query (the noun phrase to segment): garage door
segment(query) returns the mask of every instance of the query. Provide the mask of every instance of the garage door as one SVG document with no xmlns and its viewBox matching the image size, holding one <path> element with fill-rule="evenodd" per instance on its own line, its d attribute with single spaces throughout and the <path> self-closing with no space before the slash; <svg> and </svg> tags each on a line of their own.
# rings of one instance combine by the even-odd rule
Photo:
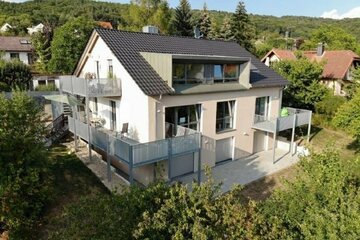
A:
<svg viewBox="0 0 360 240">
<path fill-rule="evenodd" d="M 254 143 L 253 150 L 254 148 L 254 153 L 260 152 L 265 150 L 265 147 L 266 133 L 261 131 L 257 131 L 255 132 L 254 133 Z"/>
<path fill-rule="evenodd" d="M 227 138 L 225 139 L 217 140 L 216 143 L 216 163 L 234 159 L 233 158 L 233 138 Z"/>
<path fill-rule="evenodd" d="M 172 158 L 171 161 L 171 176 L 172 178 L 194 172 L 194 159 L 193 154 L 186 154 L 188 155 L 184 155 Z"/>
</svg>

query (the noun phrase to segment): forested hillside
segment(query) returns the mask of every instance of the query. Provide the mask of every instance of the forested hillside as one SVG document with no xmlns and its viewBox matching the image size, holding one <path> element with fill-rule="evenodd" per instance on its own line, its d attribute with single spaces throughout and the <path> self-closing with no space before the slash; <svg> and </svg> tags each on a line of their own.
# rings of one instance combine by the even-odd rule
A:
<svg viewBox="0 0 360 240">
<path fill-rule="evenodd" d="M 349 49 L 360 54 L 360 19 L 352 19 L 336 20 L 319 18 L 288 16 L 280 17 L 246 14 L 246 6 L 240 4 L 232 13 L 220 11 L 207 10 L 206 5 L 200 10 L 192 10 L 190 4 L 185 0 L 175 9 L 170 8 L 166 0 L 133 0 L 131 4 L 124 4 L 104 2 L 89 0 L 36 0 L 20 3 L 0 2 L 0 26 L 7 22 L 14 27 L 2 35 L 27 35 L 27 28 L 41 23 L 45 25 L 44 35 L 32 37 L 39 60 L 37 68 L 38 72 L 59 72 L 66 73 L 70 72 L 76 59 L 80 55 L 92 28 L 96 25 L 95 21 L 110 21 L 115 29 L 135 31 L 140 31 L 144 25 L 155 25 L 159 27 L 160 33 L 172 35 L 193 36 L 193 27 L 198 26 L 204 38 L 213 39 L 234 40 L 260 58 L 272 48 L 292 49 L 295 45 L 300 49 L 307 50 L 315 49 L 318 42 L 325 42 L 328 49 Z M 72 31 L 77 31 L 77 37 L 82 36 L 81 40 L 73 54 L 66 59 L 58 59 L 51 56 L 57 51 L 60 53 L 65 51 L 61 47 L 66 45 L 64 41 L 64 36 L 74 35 Z M 185 13 L 187 20 L 176 23 L 176 19 L 182 19 Z M 187 25 L 187 29 L 180 31 L 181 24 Z M 83 27 L 82 31 L 78 32 L 79 25 Z M 62 67 L 64 62 L 69 64 Z"/>
</svg>

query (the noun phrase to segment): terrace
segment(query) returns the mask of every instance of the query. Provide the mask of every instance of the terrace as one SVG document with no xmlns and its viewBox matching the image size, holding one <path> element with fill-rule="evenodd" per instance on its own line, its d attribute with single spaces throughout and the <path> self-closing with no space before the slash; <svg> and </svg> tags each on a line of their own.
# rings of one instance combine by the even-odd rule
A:
<svg viewBox="0 0 360 240">
<path fill-rule="evenodd" d="M 77 136 L 90 143 L 90 145 L 99 149 L 106 153 L 107 157 L 109 173 L 110 171 L 110 159 L 114 159 L 128 165 L 129 169 L 129 182 L 134 183 L 133 169 L 142 166 L 155 163 L 166 160 L 168 161 L 169 170 L 173 159 L 173 158 L 191 153 L 200 153 L 201 134 L 193 130 L 178 126 L 174 131 L 174 127 L 167 128 L 173 131 L 169 138 L 144 143 L 140 143 L 132 139 L 122 136 L 116 132 L 110 131 L 106 129 L 92 126 L 69 116 L 69 130 Z M 168 170 L 168 179 L 171 180 L 171 172 Z M 168 122 L 166 126 L 172 126 Z M 200 154 L 199 154 L 198 161 L 200 161 Z M 91 158 L 91 154 L 89 150 L 89 154 Z"/>
</svg>

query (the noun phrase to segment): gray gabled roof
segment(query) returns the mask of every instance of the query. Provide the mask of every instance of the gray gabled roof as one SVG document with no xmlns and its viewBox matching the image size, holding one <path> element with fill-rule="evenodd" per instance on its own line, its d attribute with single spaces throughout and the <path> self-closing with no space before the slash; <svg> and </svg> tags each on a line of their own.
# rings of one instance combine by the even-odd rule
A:
<svg viewBox="0 0 360 240">
<path fill-rule="evenodd" d="M 207 55 L 251 58 L 252 65 L 251 76 L 250 82 L 253 87 L 261 87 L 284 86 L 289 82 L 266 66 L 261 62 L 256 57 L 234 42 L 218 41 L 179 37 L 145 33 L 131 32 L 99 28 L 95 30 L 126 69 L 143 92 L 147 95 L 152 95 L 169 94 L 174 93 L 173 89 L 164 81 L 143 57 L 140 53 L 145 52 L 172 54 Z"/>
<path fill-rule="evenodd" d="M 16 52 L 30 52 L 34 49 L 33 48 L 31 44 L 30 39 L 29 37 L 22 37 L 4 36 L 0 36 L 0 51 L 11 52 L 11 51 Z"/>
</svg>

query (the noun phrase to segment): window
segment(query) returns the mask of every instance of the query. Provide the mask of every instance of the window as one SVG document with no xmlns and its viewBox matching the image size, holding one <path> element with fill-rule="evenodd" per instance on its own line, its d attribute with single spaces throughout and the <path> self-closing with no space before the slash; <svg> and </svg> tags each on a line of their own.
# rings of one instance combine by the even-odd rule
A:
<svg viewBox="0 0 360 240">
<path fill-rule="evenodd" d="M 196 83 L 200 81 L 198 80 L 203 80 L 204 78 L 204 65 L 202 64 L 187 64 L 186 67 L 186 77 L 187 83 Z"/>
<path fill-rule="evenodd" d="M 108 78 L 111 79 L 114 77 L 113 72 L 113 66 L 112 59 L 108 59 Z"/>
<path fill-rule="evenodd" d="M 216 131 L 218 132 L 223 131 L 229 129 L 233 129 L 234 125 L 235 101 L 226 101 L 224 102 L 218 102 L 217 104 L 216 123 Z"/>
<path fill-rule="evenodd" d="M 268 120 L 269 110 L 269 98 L 268 96 L 266 97 L 260 97 L 256 99 L 255 114 L 255 120 L 256 122 Z"/>
<path fill-rule="evenodd" d="M 223 65 L 214 65 L 214 81 L 217 82 L 222 82 L 223 80 Z"/>
<path fill-rule="evenodd" d="M 195 84 L 202 83 L 200 84 L 209 83 L 220 83 L 238 81 L 239 75 L 239 64 L 201 64 L 197 63 L 191 64 L 187 64 L 173 63 L 173 80 L 175 84 Z"/>
<path fill-rule="evenodd" d="M 33 54 L 32 53 L 28 53 L 27 55 L 28 59 L 28 64 L 33 64 L 34 63 Z"/>
<path fill-rule="evenodd" d="M 227 82 L 235 80 L 239 77 L 238 70 L 239 66 L 235 64 L 226 64 L 224 67 L 224 78 L 225 82 Z"/>
<path fill-rule="evenodd" d="M 10 58 L 13 59 L 18 59 L 19 61 L 20 58 L 19 53 L 10 53 Z"/>
<path fill-rule="evenodd" d="M 198 131 L 200 130 L 200 123 L 201 107 L 200 103 L 195 105 L 189 105 L 185 106 L 175 107 L 166 108 L 166 114 L 165 118 L 167 123 L 170 123 L 175 125 L 176 126 L 180 126 L 192 129 Z M 176 135 L 176 132 L 172 134 Z"/>
<path fill-rule="evenodd" d="M 173 77 L 175 82 L 180 83 L 185 83 L 185 64 L 174 64 L 173 67 Z"/>
</svg>

